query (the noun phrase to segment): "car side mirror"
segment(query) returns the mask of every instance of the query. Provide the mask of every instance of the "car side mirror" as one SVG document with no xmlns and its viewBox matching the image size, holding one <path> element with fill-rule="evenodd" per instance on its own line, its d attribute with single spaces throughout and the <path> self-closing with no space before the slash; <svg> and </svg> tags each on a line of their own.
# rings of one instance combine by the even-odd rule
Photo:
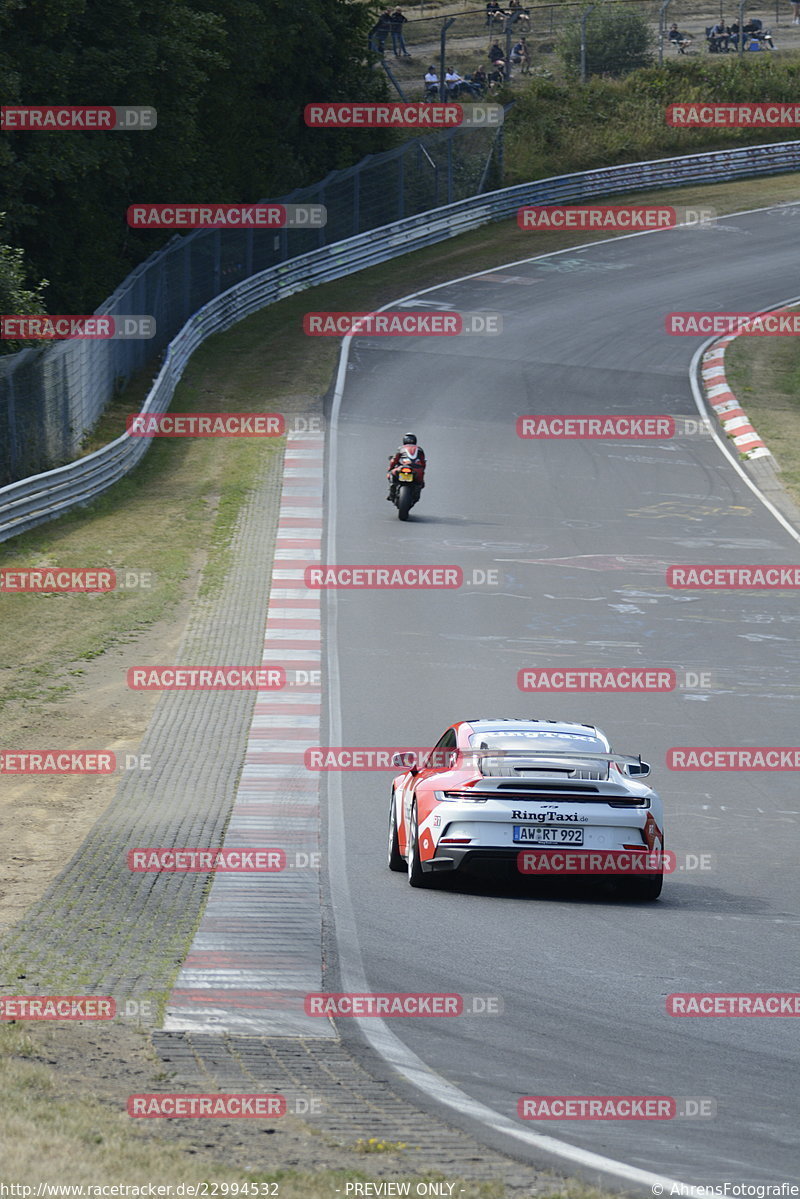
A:
<svg viewBox="0 0 800 1199">
<path fill-rule="evenodd" d="M 416 753 L 410 751 L 406 752 L 393 754 L 391 761 L 392 766 L 396 768 L 409 770 L 413 774 L 418 772 L 417 757 Z"/>
<path fill-rule="evenodd" d="M 639 763 L 628 763 L 626 767 L 627 774 L 631 777 L 636 777 L 643 778 L 649 776 L 651 772 L 651 767 L 648 763 L 640 761 Z"/>
</svg>

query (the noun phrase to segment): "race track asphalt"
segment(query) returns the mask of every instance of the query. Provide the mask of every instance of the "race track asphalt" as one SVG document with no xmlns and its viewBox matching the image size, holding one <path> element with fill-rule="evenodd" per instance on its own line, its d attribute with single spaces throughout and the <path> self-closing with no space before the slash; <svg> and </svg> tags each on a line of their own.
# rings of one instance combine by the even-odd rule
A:
<svg viewBox="0 0 800 1199">
<path fill-rule="evenodd" d="M 797 221 L 772 210 L 726 217 L 717 230 L 679 229 L 588 246 L 438 288 L 421 300 L 504 317 L 500 337 L 354 339 L 335 429 L 336 464 L 330 516 L 335 563 L 459 564 L 465 572 L 497 570 L 499 583 L 444 591 L 346 591 L 329 604 L 327 655 L 341 690 L 331 698 L 343 746 L 431 745 L 454 719 L 533 715 L 598 723 L 619 751 L 639 753 L 654 766 L 651 783 L 664 796 L 668 847 L 678 855 L 711 854 L 711 869 L 676 871 L 656 904 L 638 905 L 561 886 L 530 888 L 470 879 L 447 891 L 416 891 L 384 865 L 390 775 L 382 771 L 343 774 L 344 856 L 333 843 L 330 876 L 350 890 L 355 933 L 370 990 L 452 992 L 501 997 L 504 1012 L 494 1017 L 392 1020 L 391 1028 L 414 1053 L 462 1091 L 517 1122 L 516 1101 L 522 1095 L 660 1095 L 714 1098 L 716 1118 L 632 1122 L 557 1121 L 535 1129 L 633 1166 L 691 1183 L 781 1182 L 798 1177 L 797 1081 L 800 1064 L 796 1022 L 788 1018 L 686 1018 L 667 1016 L 664 997 L 673 992 L 798 991 L 800 797 L 793 773 L 674 773 L 664 765 L 668 747 L 686 745 L 793 745 L 798 739 L 800 605 L 795 591 L 681 592 L 666 587 L 664 570 L 671 563 L 799 563 L 800 548 L 746 485 L 711 438 L 700 434 L 659 441 L 522 441 L 514 430 L 519 414 L 668 413 L 696 417 L 687 367 L 702 339 L 667 336 L 663 317 L 671 310 L 754 310 L 780 302 L 798 292 Z M 710 676 L 703 687 L 653 695 L 524 695 L 517 689 L 517 670 L 529 666 L 664 666 Z M 429 457 L 428 486 L 406 525 L 385 500 L 383 464 L 405 429 L 415 430 Z M 332 938 L 330 982 L 353 948 Z"/>
</svg>

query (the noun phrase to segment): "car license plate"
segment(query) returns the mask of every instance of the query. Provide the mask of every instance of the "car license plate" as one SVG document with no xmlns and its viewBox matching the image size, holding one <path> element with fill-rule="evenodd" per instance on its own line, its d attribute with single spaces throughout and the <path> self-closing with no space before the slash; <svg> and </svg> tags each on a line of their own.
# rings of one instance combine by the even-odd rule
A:
<svg viewBox="0 0 800 1199">
<path fill-rule="evenodd" d="M 520 843 L 538 845 L 583 845 L 583 829 L 563 826 L 513 826 L 513 839 L 515 843 Z"/>
</svg>

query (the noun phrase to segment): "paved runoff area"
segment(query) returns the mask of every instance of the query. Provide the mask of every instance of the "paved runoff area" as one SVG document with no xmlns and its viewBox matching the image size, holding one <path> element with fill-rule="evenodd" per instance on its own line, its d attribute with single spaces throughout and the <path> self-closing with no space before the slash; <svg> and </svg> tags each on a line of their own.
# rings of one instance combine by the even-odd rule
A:
<svg viewBox="0 0 800 1199">
<path fill-rule="evenodd" d="M 225 846 L 255 848 L 277 847 L 286 852 L 286 867 L 274 873 L 217 873 L 196 937 L 170 996 L 164 1029 L 252 1033 L 256 1035 L 334 1037 L 330 1021 L 305 1015 L 304 995 L 321 990 L 321 913 L 319 871 L 319 782 L 304 767 L 304 750 L 320 743 L 321 666 L 320 595 L 305 588 L 304 570 L 321 559 L 324 442 L 321 435 L 295 435 L 288 438 L 263 651 L 263 665 L 286 671 L 286 687 L 257 694 L 242 770 L 224 841 Z"/>
</svg>

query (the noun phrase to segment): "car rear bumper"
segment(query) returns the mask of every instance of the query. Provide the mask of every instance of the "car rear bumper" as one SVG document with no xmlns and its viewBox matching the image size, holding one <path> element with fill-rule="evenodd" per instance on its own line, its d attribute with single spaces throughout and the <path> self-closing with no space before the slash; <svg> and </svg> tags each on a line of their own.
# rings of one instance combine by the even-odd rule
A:
<svg viewBox="0 0 800 1199">
<path fill-rule="evenodd" d="M 453 873 L 463 870 L 487 871 L 493 869 L 530 878 L 574 878 L 578 879 L 605 878 L 610 879 L 654 877 L 662 871 L 650 871 L 645 868 L 644 847 L 634 855 L 621 850 L 559 849 L 547 849 L 518 846 L 510 847 L 448 846 L 438 848 L 432 859 L 421 863 L 424 873 Z M 635 857 L 642 863 L 637 869 L 608 869 L 609 864 L 615 866 Z M 541 869 L 536 866 L 544 857 L 553 869 Z M 524 859 L 520 864 L 520 855 L 528 856 L 528 870 Z M 611 864 L 611 855 L 621 855 Z"/>
</svg>

